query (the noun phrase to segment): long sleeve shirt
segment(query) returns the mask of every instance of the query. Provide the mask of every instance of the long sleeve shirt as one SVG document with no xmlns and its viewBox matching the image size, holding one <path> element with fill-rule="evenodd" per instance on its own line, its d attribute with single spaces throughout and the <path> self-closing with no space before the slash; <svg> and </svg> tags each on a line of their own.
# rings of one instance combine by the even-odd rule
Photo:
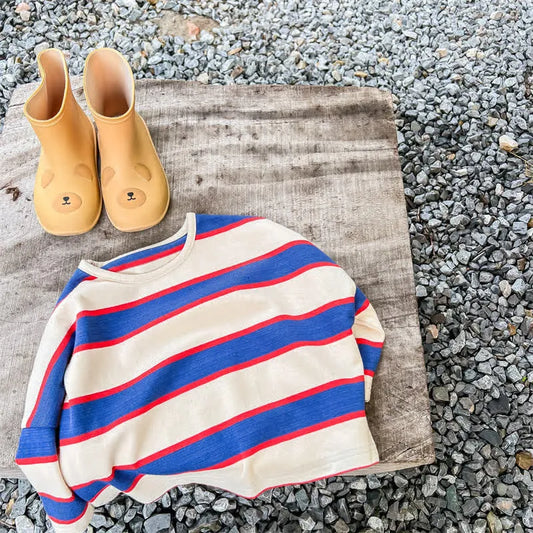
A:
<svg viewBox="0 0 533 533">
<path fill-rule="evenodd" d="M 311 481 L 376 464 L 380 459 L 364 413 L 385 337 L 376 312 L 360 288 L 340 266 L 302 235 L 264 217 L 187 214 L 182 227 L 168 239 L 102 262 L 83 259 L 60 295 L 42 334 L 27 389 L 16 462 L 39 494 L 46 512 L 57 532 L 84 532 L 95 509 L 123 493 L 143 503 L 154 501 L 176 485 L 201 482 L 252 499 L 268 488 Z"/>
</svg>

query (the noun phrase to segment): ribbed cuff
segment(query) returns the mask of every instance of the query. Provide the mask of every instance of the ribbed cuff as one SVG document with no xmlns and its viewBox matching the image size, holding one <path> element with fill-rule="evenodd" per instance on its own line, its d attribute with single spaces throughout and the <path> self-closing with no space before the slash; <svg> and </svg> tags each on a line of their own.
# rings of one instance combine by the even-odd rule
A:
<svg viewBox="0 0 533 533">
<path fill-rule="evenodd" d="M 94 514 L 95 509 L 93 505 L 89 503 L 83 515 L 74 522 L 68 523 L 59 523 L 54 521 L 49 517 L 50 520 L 56 533 L 84 533 L 91 521 Z"/>
</svg>

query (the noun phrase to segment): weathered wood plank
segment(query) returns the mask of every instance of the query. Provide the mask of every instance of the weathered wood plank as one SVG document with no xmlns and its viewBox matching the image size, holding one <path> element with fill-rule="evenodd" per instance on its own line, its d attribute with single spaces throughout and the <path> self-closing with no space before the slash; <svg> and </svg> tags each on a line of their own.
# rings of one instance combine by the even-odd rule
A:
<svg viewBox="0 0 533 533">
<path fill-rule="evenodd" d="M 353 474 L 400 469 L 433 462 L 434 456 L 425 373 L 416 302 L 407 220 L 390 92 L 372 88 L 295 85 L 224 86 L 165 80 L 137 80 L 137 110 L 145 118 L 171 183 L 172 199 L 167 217 L 156 227 L 136 234 L 122 233 L 114 228 L 103 214 L 97 226 L 87 234 L 74 237 L 56 237 L 45 233 L 36 220 L 31 199 L 39 152 L 38 141 L 22 113 L 22 105 L 38 84 L 20 85 L 13 93 L 0 142 L 0 187 L 17 186 L 21 194 L 15 202 L 10 194 L 0 194 L 0 225 L 3 237 L 0 243 L 0 292 L 3 312 L 0 324 L 0 380 L 4 385 L 0 391 L 0 477 L 22 476 L 14 460 L 28 377 L 43 329 L 59 294 L 81 258 L 103 260 L 162 239 L 175 232 L 187 211 L 227 214 L 254 214 L 267 217 L 304 234 L 347 270 L 375 307 L 387 335 L 367 414 L 381 457 L 380 465 Z M 74 94 L 87 113 L 80 77 L 71 77 Z"/>
</svg>

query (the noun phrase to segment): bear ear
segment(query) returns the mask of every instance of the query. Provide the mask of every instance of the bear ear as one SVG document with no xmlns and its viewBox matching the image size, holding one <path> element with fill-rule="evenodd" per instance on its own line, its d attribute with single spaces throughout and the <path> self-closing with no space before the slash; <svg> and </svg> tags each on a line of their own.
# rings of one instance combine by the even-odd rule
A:
<svg viewBox="0 0 533 533">
<path fill-rule="evenodd" d="M 41 184 L 43 188 L 45 188 L 50 184 L 54 177 L 54 173 L 50 170 L 48 169 L 43 172 L 41 176 Z"/>
<path fill-rule="evenodd" d="M 115 172 L 113 168 L 108 166 L 103 169 L 101 176 L 101 181 L 103 186 L 106 186 L 113 177 L 115 174 Z"/>
<path fill-rule="evenodd" d="M 93 174 L 88 166 L 82 163 L 81 163 L 77 165 L 76 166 L 74 170 L 75 175 L 82 177 L 90 181 L 93 179 Z"/>
<path fill-rule="evenodd" d="M 135 170 L 141 177 L 147 181 L 150 181 L 151 177 L 151 174 L 148 168 L 144 165 L 140 163 L 139 163 L 134 166 Z"/>
</svg>

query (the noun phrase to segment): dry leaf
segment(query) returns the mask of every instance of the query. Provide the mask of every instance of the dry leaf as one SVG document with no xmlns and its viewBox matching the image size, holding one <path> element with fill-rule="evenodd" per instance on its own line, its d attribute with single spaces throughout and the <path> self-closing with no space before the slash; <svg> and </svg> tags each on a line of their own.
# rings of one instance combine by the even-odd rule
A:
<svg viewBox="0 0 533 533">
<path fill-rule="evenodd" d="M 242 47 L 238 47 L 233 49 L 229 51 L 228 50 L 228 55 L 233 55 L 239 53 L 242 49 Z"/>
<path fill-rule="evenodd" d="M 190 21 L 187 21 L 187 30 L 190 36 L 193 37 L 197 37 L 200 32 L 200 28 L 195 24 Z"/>
<path fill-rule="evenodd" d="M 517 465 L 521 468 L 525 470 L 529 470 L 533 465 L 533 457 L 531 453 L 527 451 L 519 451 L 521 452 L 517 452 L 515 456 Z"/>
<path fill-rule="evenodd" d="M 238 65 L 233 70 L 231 74 L 231 77 L 235 79 L 236 78 L 241 75 L 244 70 L 242 66 Z"/>
<path fill-rule="evenodd" d="M 4 514 L 8 517 L 14 504 L 15 503 L 15 499 L 13 498 L 11 498 L 7 504 Z"/>
<path fill-rule="evenodd" d="M 513 324 L 508 324 L 508 328 L 511 336 L 516 334 L 517 330 L 516 326 Z"/>
<path fill-rule="evenodd" d="M 427 328 L 431 334 L 434 339 L 437 339 L 438 337 L 438 328 L 433 324 L 431 324 L 427 326 Z"/>
</svg>

